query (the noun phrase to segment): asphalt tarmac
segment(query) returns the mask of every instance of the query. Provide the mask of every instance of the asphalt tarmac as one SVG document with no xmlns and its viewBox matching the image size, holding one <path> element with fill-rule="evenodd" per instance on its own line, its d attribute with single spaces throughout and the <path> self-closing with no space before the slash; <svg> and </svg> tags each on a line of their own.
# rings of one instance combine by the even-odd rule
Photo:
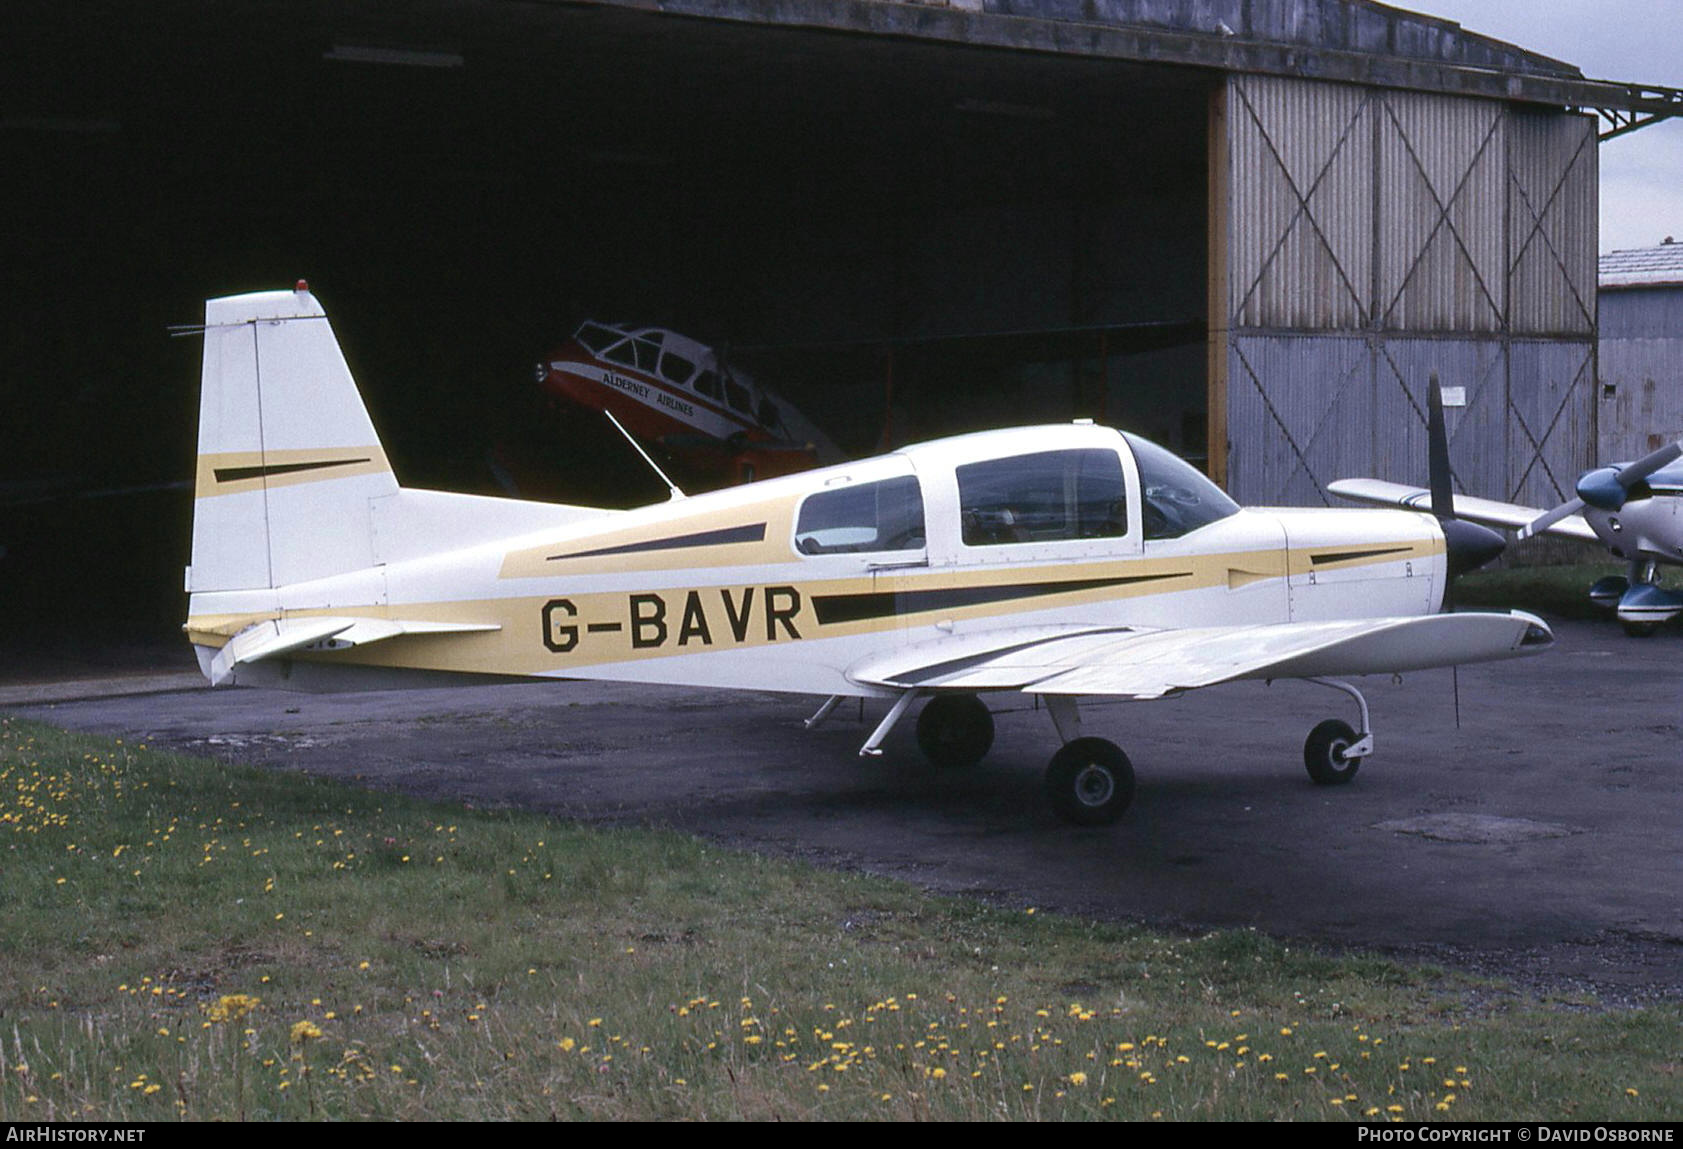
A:
<svg viewBox="0 0 1683 1149">
<path fill-rule="evenodd" d="M 1242 927 L 1339 948 L 1359 948 L 1497 974 L 1550 992 L 1592 992 L 1614 1004 L 1683 997 L 1683 630 L 1629 640 L 1611 623 L 1556 622 L 1557 646 L 1543 656 L 1459 671 L 1460 728 L 1449 670 L 1359 680 L 1372 710 L 1377 749 L 1349 786 L 1316 787 L 1302 768 L 1302 739 L 1322 717 L 1356 718 L 1345 695 L 1301 682 L 1235 684 L 1160 702 L 1088 705 L 1083 730 L 1119 742 L 1132 759 L 1139 782 L 1134 806 L 1111 828 L 1075 829 L 1054 816 L 1041 796 L 1041 774 L 1057 742 L 1049 717 L 1018 696 L 992 695 L 999 735 L 987 760 L 969 771 L 937 771 L 919 755 L 908 717 L 875 760 L 856 756 L 884 704 L 847 704 L 815 731 L 802 728 L 818 700 L 765 694 L 581 683 L 537 683 L 391 693 L 319 695 L 203 688 L 184 649 L 153 673 L 0 685 L 0 711 L 65 727 L 481 807 L 521 806 L 576 820 L 675 827 L 749 850 L 903 878 L 934 890 L 1183 930 Z"/>
</svg>

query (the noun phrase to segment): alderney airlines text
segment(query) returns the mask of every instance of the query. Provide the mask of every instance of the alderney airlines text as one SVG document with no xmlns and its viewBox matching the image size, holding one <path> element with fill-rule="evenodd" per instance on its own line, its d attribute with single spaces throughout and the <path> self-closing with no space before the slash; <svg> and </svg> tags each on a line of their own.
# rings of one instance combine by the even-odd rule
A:
<svg viewBox="0 0 1683 1149">
<path fill-rule="evenodd" d="M 6 1141 L 11 1142 L 56 1142 L 71 1141 L 96 1142 L 139 1142 L 143 1140 L 146 1129 L 142 1128 L 93 1128 L 81 1126 L 31 1126 L 9 1125 L 6 1130 Z"/>
<path fill-rule="evenodd" d="M 1455 1143 L 1460 1142 L 1487 1143 L 1536 1141 L 1540 1143 L 1559 1142 L 1645 1142 L 1670 1143 L 1674 1141 L 1672 1129 L 1627 1128 L 1602 1126 L 1561 1128 L 1545 1126 L 1509 1128 L 1438 1128 L 1429 1126 L 1396 1128 L 1363 1126 L 1358 1128 L 1358 1141 Z"/>
</svg>

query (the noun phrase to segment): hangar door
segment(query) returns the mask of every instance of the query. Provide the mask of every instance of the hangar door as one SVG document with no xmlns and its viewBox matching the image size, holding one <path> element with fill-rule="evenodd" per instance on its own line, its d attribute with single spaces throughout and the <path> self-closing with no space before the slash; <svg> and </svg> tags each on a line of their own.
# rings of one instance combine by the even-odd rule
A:
<svg viewBox="0 0 1683 1149">
<path fill-rule="evenodd" d="M 1548 506 L 1566 497 L 1579 471 L 1591 464 L 1595 440 L 1596 135 L 1593 119 L 1484 101 L 1278 78 L 1234 76 L 1213 112 L 1211 307 L 1211 367 L 1212 455 L 1231 492 L 1244 502 L 1327 504 L 1326 483 L 1358 474 L 1419 483 L 1425 474 L 1425 393 L 1432 372 L 1465 396 L 1448 418 L 1458 488 L 1470 493 Z"/>
</svg>

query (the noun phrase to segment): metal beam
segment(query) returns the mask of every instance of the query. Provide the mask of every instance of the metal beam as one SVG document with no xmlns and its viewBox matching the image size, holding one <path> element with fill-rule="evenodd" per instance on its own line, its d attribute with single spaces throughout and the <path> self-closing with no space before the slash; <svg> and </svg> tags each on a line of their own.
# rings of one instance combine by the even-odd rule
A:
<svg viewBox="0 0 1683 1149">
<path fill-rule="evenodd" d="M 1648 86 L 1630 85 L 1625 88 L 1628 98 L 1626 102 L 1615 105 L 1586 105 L 1586 110 L 1592 110 L 1600 116 L 1605 126 L 1597 138 L 1604 141 L 1632 132 L 1654 123 L 1683 114 L 1683 90 Z"/>
</svg>

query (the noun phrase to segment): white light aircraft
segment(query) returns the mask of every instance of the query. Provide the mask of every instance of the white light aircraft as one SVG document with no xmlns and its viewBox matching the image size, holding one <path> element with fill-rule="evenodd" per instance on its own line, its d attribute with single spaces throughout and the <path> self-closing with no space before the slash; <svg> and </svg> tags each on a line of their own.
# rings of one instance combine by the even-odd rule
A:
<svg viewBox="0 0 1683 1149">
<path fill-rule="evenodd" d="M 402 488 L 393 474 L 322 308 L 302 282 L 297 288 L 208 301 L 187 630 L 211 683 L 353 690 L 439 682 L 440 676 L 600 679 L 806 693 L 827 699 L 807 724 L 819 722 L 845 697 L 881 698 L 891 705 L 860 751 L 871 756 L 914 702 L 919 746 L 939 765 L 973 765 L 992 745 L 993 720 L 981 693 L 1039 696 L 1063 741 L 1046 772 L 1047 793 L 1060 814 L 1081 825 L 1114 821 L 1133 798 L 1133 768 L 1115 743 L 1081 734 L 1080 701 L 1096 697 L 1150 699 L 1240 679 L 1304 678 L 1344 691 L 1360 710 L 1360 729 L 1330 718 L 1309 734 L 1304 761 L 1316 783 L 1346 783 L 1374 747 L 1365 699 L 1339 676 L 1395 672 L 1535 654 L 1554 640 L 1546 625 L 1526 613 L 1438 613 L 1451 572 L 1492 556 L 1501 539 L 1445 530 L 1429 515 L 1391 510 L 1243 510 L 1189 465 L 1143 439 L 1087 423 L 984 432 L 912 446 L 882 456 L 621 512 Z"/>
<path fill-rule="evenodd" d="M 1644 637 L 1683 611 L 1683 594 L 1659 586 L 1659 567 L 1683 564 L 1683 462 L 1683 443 L 1670 443 L 1635 461 L 1592 469 L 1577 479 L 1574 498 L 1550 510 L 1480 498 L 1451 497 L 1447 445 L 1441 462 L 1434 461 L 1433 487 L 1442 486 L 1441 492 L 1375 479 L 1343 479 L 1329 484 L 1328 491 L 1350 500 L 1372 504 L 1435 508 L 1433 512 L 1515 530 L 1520 540 L 1543 534 L 1597 543 L 1629 564 L 1628 575 L 1603 577 L 1592 585 L 1588 595 L 1596 606 L 1613 611 L 1628 635 Z M 1442 421 L 1441 392 L 1434 377 L 1429 392 L 1429 420 Z"/>
</svg>

